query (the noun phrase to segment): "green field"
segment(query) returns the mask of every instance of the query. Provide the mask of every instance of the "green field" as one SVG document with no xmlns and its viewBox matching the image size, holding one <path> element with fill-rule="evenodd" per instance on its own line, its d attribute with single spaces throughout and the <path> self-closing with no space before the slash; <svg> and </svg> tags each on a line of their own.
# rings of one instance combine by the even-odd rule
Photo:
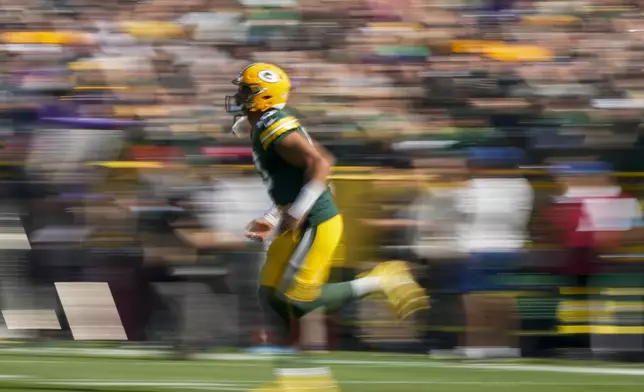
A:
<svg viewBox="0 0 644 392">
<path fill-rule="evenodd" d="M 313 354 L 314 362 L 321 366 L 330 366 L 336 375 L 343 391 L 382 391 L 403 392 L 420 391 L 445 392 L 494 391 L 549 392 L 580 391 L 633 392 L 644 390 L 644 366 L 567 361 L 460 362 L 434 361 L 422 356 L 342 353 L 338 354 Z M 17 349 L 0 350 L 0 391 L 137 391 L 160 392 L 209 390 L 214 391 L 244 391 L 271 379 L 271 362 L 269 358 L 255 355 L 225 354 L 210 355 L 206 358 L 187 361 L 173 361 L 151 356 L 127 355 L 110 350 L 90 349 L 80 352 L 59 351 L 47 349 L 17 350 Z"/>
</svg>

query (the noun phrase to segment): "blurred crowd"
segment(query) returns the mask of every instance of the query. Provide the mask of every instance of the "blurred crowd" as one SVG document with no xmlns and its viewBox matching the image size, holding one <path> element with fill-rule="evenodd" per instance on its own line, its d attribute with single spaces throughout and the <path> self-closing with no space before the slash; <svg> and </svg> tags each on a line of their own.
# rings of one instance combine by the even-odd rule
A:
<svg viewBox="0 0 644 392">
<path fill-rule="evenodd" d="M 527 147 L 547 149 L 630 147 L 637 141 L 640 101 L 641 24 L 637 2 L 607 1 L 558 2 L 554 1 L 402 1 L 394 6 L 385 1 L 196 0 L 183 2 L 155 1 L 136 2 L 44 1 L 3 3 L 3 89 L 13 105 L 48 106 L 42 117 L 65 117 L 73 115 L 135 121 L 147 137 L 205 137 L 224 139 L 231 122 L 223 110 L 223 97 L 231 91 L 230 79 L 248 62 L 274 62 L 285 68 L 293 80 L 292 106 L 305 121 L 309 130 L 322 139 L 408 138 L 459 139 L 511 138 Z"/>
<path fill-rule="evenodd" d="M 243 226 L 268 204 L 260 181 L 242 165 L 251 162 L 247 143 L 230 135 L 231 117 L 224 111 L 224 97 L 235 91 L 231 81 L 249 62 L 272 62 L 286 70 L 293 83 L 290 106 L 309 132 L 337 156 L 339 169 L 332 183 L 349 228 L 336 270 L 338 277 L 353 275 L 375 260 L 399 258 L 413 262 L 433 298 L 432 311 L 393 333 L 391 319 L 379 325 L 380 304 L 370 301 L 323 322 L 315 318 L 307 323 L 309 346 L 386 349 L 399 343 L 471 357 L 515 356 L 518 346 L 529 356 L 569 346 L 592 347 L 598 352 L 644 352 L 643 267 L 639 251 L 643 239 L 639 201 L 644 97 L 644 18 L 638 1 L 398 0 L 188 0 L 182 1 L 0 0 L 0 129 L 2 177 L 2 263 L 0 295 L 7 335 L 36 329 L 38 338 L 50 337 L 44 330 L 64 330 L 56 338 L 171 340 L 178 345 L 204 346 L 215 340 L 240 346 L 269 345 L 270 337 L 252 297 L 263 248 L 243 240 Z M 77 291 L 53 285 L 62 282 L 108 282 L 117 312 L 90 314 Z M 96 334 L 96 323 L 115 326 L 108 335 Z M 79 323 L 88 330 L 83 334 L 68 326 Z"/>
</svg>

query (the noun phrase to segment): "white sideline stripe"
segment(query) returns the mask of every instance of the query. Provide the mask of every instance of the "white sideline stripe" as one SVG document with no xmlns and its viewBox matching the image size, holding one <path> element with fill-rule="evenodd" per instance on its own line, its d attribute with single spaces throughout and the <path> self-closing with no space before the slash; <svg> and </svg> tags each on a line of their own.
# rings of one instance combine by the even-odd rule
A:
<svg viewBox="0 0 644 392">
<path fill-rule="evenodd" d="M 507 371 L 505 370 L 532 372 L 549 372 L 577 374 L 590 374 L 644 376 L 644 368 L 585 367 L 563 364 L 561 366 L 545 365 L 473 364 L 453 363 L 430 361 L 406 361 L 376 360 L 332 360 L 318 359 L 311 362 L 323 365 L 346 365 L 360 367 L 431 367 L 439 368 L 496 370 Z M 170 352 L 158 351 L 115 349 L 51 349 L 41 348 L 37 349 L 17 348 L 3 349 L 3 352 L 42 354 L 48 352 L 52 353 L 79 354 L 89 354 L 93 356 L 119 355 L 126 356 L 155 356 Z M 271 355 L 245 354 L 205 354 L 194 357 L 198 359 L 216 360 L 221 361 L 217 366 L 240 366 L 240 363 L 229 363 L 233 361 L 247 361 L 256 362 L 273 360 L 276 356 Z M 82 361 L 82 358 L 70 358 L 65 361 L 69 363 Z M 144 360 L 138 363 L 149 363 Z M 51 362 L 43 358 L 43 362 Z M 160 363 L 150 363 L 155 366 Z"/>
<path fill-rule="evenodd" d="M 69 361 L 55 360 L 8 360 L 2 359 L 4 360 L 0 360 L 0 363 L 12 363 L 16 364 L 23 363 L 32 363 L 30 364 L 37 363 L 69 363 Z M 1 374 L 0 377 L 2 377 Z"/>
<path fill-rule="evenodd" d="M 89 362 L 80 358 L 71 358 L 66 360 L 49 360 L 45 359 L 41 360 L 6 360 L 0 359 L 0 364 L 4 363 L 13 364 L 23 363 L 36 364 L 60 364 L 62 363 L 71 365 L 72 364 L 84 364 Z M 157 367 L 162 366 L 171 366 L 175 367 L 184 366 L 190 366 L 194 365 L 194 361 L 180 361 L 182 362 L 165 360 L 162 362 L 152 362 L 148 360 L 140 360 L 142 361 L 131 360 L 130 363 L 136 363 L 137 366 L 145 366 L 145 365 Z M 227 363 L 223 362 L 216 365 L 219 366 L 249 367 L 257 368 L 258 364 L 254 363 Z"/>
<path fill-rule="evenodd" d="M 644 376 L 644 369 L 628 369 L 592 367 L 559 366 L 537 365 L 525 366 L 527 365 L 461 365 L 462 368 L 499 370 L 524 371 L 552 372 L 565 373 L 593 374 L 614 375 L 621 375 Z"/>
<path fill-rule="evenodd" d="M 37 384 L 44 385 L 73 386 L 88 387 L 99 387 L 103 386 L 112 387 L 150 387 L 173 388 L 181 387 L 184 388 L 218 390 L 230 390 L 237 391 L 248 390 L 249 386 L 243 386 L 231 384 L 210 384 L 179 383 L 169 384 L 154 382 L 71 382 L 71 383 L 61 381 L 57 382 L 40 382 Z"/>
<path fill-rule="evenodd" d="M 200 382 L 170 381 L 166 382 L 154 381 L 115 381 L 93 380 L 41 380 L 36 382 L 37 384 L 52 385 L 85 386 L 148 387 L 166 387 L 171 388 L 182 387 L 191 388 L 189 387 L 223 389 L 232 388 L 237 389 L 248 388 L 265 382 L 255 381 L 244 381 Z M 607 382 L 562 382 L 518 381 L 461 381 L 439 380 L 422 380 L 408 381 L 404 380 L 396 381 L 358 380 L 351 380 L 347 381 L 339 381 L 339 384 L 349 384 L 372 385 L 384 384 L 393 385 L 481 385 L 508 386 L 535 385 L 548 386 L 601 386 L 605 387 L 626 386 L 641 386 L 641 383 Z"/>
<path fill-rule="evenodd" d="M 439 385 L 490 385 L 503 386 L 532 385 L 555 386 L 641 386 L 641 383 L 610 383 L 602 382 L 598 383 L 586 382 L 550 382 L 528 381 L 455 381 L 427 380 L 405 381 L 354 381 L 337 381 L 341 384 L 379 384 L 422 385 L 434 384 Z"/>
<path fill-rule="evenodd" d="M 184 382 L 134 381 L 97 381 L 89 380 L 85 381 L 65 380 L 51 380 L 49 381 L 38 381 L 39 384 L 58 385 L 90 386 L 148 386 L 171 387 L 191 387 L 195 386 L 200 387 L 211 387 L 228 386 L 241 387 L 245 385 L 256 384 L 254 383 L 243 382 L 233 383 L 210 383 Z"/>
<path fill-rule="evenodd" d="M 289 354 L 198 354 L 194 356 L 195 359 L 210 360 L 237 361 L 271 361 L 278 357 Z"/>
<path fill-rule="evenodd" d="M 351 361 L 313 360 L 311 363 L 327 365 L 346 365 L 366 368 L 371 367 L 398 367 L 409 368 L 411 367 L 461 369 L 511 371 L 534 372 L 552 372 L 574 374 L 601 375 L 613 375 L 644 376 L 644 369 L 623 369 L 613 368 L 564 366 L 530 365 L 504 365 L 482 364 L 477 365 L 467 364 L 453 364 L 437 363 L 409 362 L 403 361 L 397 362 L 375 361 Z M 63 363 L 67 364 L 78 363 L 84 363 L 88 362 L 77 358 L 63 361 L 59 360 L 0 360 L 0 363 Z M 158 362 L 140 361 L 142 362 L 135 362 L 139 365 L 159 366 L 168 365 L 172 366 L 185 365 L 192 365 L 193 363 L 189 361 L 183 362 Z M 243 367 L 255 367 L 258 365 L 251 363 L 231 363 L 221 362 L 216 366 Z"/>
<path fill-rule="evenodd" d="M 138 356 L 139 357 L 158 357 L 170 353 L 170 351 L 156 350 L 141 350 L 119 349 L 82 348 L 59 348 L 51 347 L 49 348 L 43 347 L 41 348 L 6 348 L 1 351 L 5 353 L 30 354 L 42 355 L 45 354 L 56 354 L 79 355 L 83 355 L 95 357 L 115 356 L 128 357 Z"/>
<path fill-rule="evenodd" d="M 394 366 L 401 367 L 429 367 L 463 369 L 500 370 L 547 372 L 594 374 L 619 375 L 623 375 L 644 376 L 644 369 L 632 369 L 601 367 L 585 367 L 562 365 L 563 366 L 541 365 L 510 365 L 488 364 L 450 364 L 442 362 L 396 361 L 362 361 L 340 360 L 315 360 L 312 362 L 330 365 L 337 364 L 370 367 L 390 367 Z"/>
<path fill-rule="evenodd" d="M 560 366 L 544 365 L 509 365 L 487 364 L 450 364 L 442 362 L 438 362 L 434 363 L 430 362 L 410 361 L 362 361 L 340 360 L 318 360 L 312 362 L 331 365 L 335 364 L 352 365 L 358 366 L 362 365 L 378 367 L 390 367 L 394 366 L 403 367 L 430 367 L 464 369 L 501 370 L 548 372 L 570 373 L 593 374 L 618 375 L 625 375 L 644 376 L 644 369 L 632 369 L 601 367 L 588 367 L 570 366 L 564 365 Z"/>
</svg>

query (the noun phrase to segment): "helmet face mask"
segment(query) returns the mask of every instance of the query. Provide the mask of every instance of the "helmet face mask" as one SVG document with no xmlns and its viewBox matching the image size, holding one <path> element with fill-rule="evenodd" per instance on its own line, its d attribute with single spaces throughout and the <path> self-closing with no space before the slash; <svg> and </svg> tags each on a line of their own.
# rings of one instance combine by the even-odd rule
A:
<svg viewBox="0 0 644 392">
<path fill-rule="evenodd" d="M 242 115 L 244 112 L 244 107 L 243 105 L 238 99 L 235 94 L 235 96 L 225 96 L 225 108 L 226 112 L 235 116 Z"/>
<path fill-rule="evenodd" d="M 242 85 L 236 81 L 232 82 L 240 87 L 235 95 L 225 97 L 225 107 L 226 111 L 234 116 L 233 123 L 231 130 L 234 135 L 240 138 L 247 136 L 244 130 L 248 118 L 247 115 L 248 111 L 246 106 L 250 103 L 249 99 L 252 94 L 249 86 Z"/>
<path fill-rule="evenodd" d="M 246 114 L 248 109 L 252 106 L 252 101 L 251 99 L 254 94 L 252 90 L 251 86 L 241 83 L 236 80 L 232 82 L 238 86 L 238 92 L 234 95 L 225 97 L 226 101 L 226 111 L 234 115 Z"/>
</svg>

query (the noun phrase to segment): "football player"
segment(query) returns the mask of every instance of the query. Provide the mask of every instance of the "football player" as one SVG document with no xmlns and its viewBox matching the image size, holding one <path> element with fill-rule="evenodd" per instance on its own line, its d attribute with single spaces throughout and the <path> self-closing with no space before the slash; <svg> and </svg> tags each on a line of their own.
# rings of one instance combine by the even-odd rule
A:
<svg viewBox="0 0 644 392">
<path fill-rule="evenodd" d="M 290 321 L 321 307 L 336 309 L 348 302 L 376 293 L 384 294 L 398 317 L 402 319 L 420 309 L 428 308 L 426 294 L 413 278 L 404 262 L 396 261 L 382 263 L 366 275 L 349 282 L 327 284 L 333 256 L 343 233 L 343 219 L 327 186 L 333 159 L 327 151 L 312 140 L 297 118 L 289 114 L 285 109 L 289 96 L 291 84 L 286 73 L 274 64 L 256 63 L 244 68 L 233 82 L 238 88 L 236 95 L 226 97 L 227 111 L 237 116 L 233 131 L 240 135 L 240 127 L 246 120 L 250 125 L 254 165 L 264 181 L 274 205 L 264 216 L 251 222 L 248 227 L 248 237 L 263 242 L 275 231 L 260 278 L 259 291 L 261 301 L 279 316 L 285 333 L 289 333 Z M 301 362 L 292 361 L 299 364 L 297 369 L 284 368 L 276 371 L 277 381 L 274 385 L 261 389 L 267 391 L 295 391 L 316 390 L 338 391 L 337 386 L 327 369 L 303 369 Z"/>
</svg>

